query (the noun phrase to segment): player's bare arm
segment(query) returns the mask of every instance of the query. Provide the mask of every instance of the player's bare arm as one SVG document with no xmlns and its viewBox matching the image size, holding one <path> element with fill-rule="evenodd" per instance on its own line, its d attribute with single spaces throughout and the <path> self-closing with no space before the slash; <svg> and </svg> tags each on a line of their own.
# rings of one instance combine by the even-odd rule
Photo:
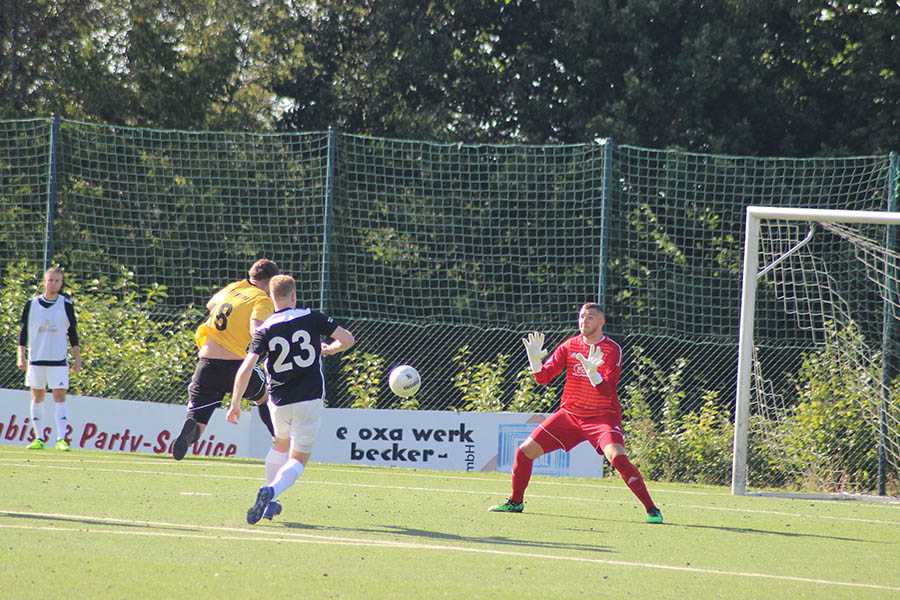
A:
<svg viewBox="0 0 900 600">
<path fill-rule="evenodd" d="M 256 330 L 261 326 L 264 321 L 255 319 L 251 319 L 249 323 L 249 329 L 251 337 L 255 334 Z"/>
<path fill-rule="evenodd" d="M 72 372 L 79 372 L 82 368 L 82 363 L 81 350 L 80 346 L 73 346 L 72 350 L 74 358 L 71 367 Z"/>
<path fill-rule="evenodd" d="M 236 374 L 233 387 L 230 407 L 226 415 L 226 420 L 237 425 L 240 418 L 241 410 L 240 402 L 246 389 L 253 370 L 258 360 L 259 355 L 254 353 L 248 353 L 244 359 Z"/>
<path fill-rule="evenodd" d="M 327 356 L 348 350 L 355 342 L 355 338 L 351 332 L 342 327 L 338 326 L 332 335 L 333 341 L 329 343 L 322 343 L 321 348 L 322 356 Z"/>
</svg>

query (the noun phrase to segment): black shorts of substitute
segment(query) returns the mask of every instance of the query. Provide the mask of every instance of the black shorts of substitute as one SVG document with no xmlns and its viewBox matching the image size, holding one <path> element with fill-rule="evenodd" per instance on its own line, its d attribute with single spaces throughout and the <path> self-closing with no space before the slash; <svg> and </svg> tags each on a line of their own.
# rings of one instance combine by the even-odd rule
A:
<svg viewBox="0 0 900 600">
<path fill-rule="evenodd" d="M 187 408 L 187 417 L 192 418 L 199 423 L 208 424 L 215 409 L 221 406 L 224 396 L 232 391 L 235 377 L 242 360 L 214 359 L 200 358 L 188 388 L 189 401 Z M 254 369 L 247 390 L 265 389 L 264 375 L 262 369 Z"/>
</svg>

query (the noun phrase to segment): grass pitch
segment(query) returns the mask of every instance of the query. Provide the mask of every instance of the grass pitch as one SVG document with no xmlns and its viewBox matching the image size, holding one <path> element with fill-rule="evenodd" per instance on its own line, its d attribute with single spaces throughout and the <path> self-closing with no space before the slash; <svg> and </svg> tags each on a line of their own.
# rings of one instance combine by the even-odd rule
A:
<svg viewBox="0 0 900 600">
<path fill-rule="evenodd" d="M 619 479 L 589 480 L 534 477 L 528 490 L 524 514 L 491 514 L 486 508 L 507 498 L 510 476 L 311 464 L 297 484 L 280 498 L 285 510 L 277 519 L 247 526 L 244 516 L 265 476 L 261 461 L 191 458 L 176 463 L 171 457 L 86 451 L 31 450 L 0 445 L 0 542 L 3 570 L 2 598 L 294 598 L 723 598 L 900 598 L 900 504 L 858 501 L 795 500 L 765 497 L 734 497 L 724 488 L 648 483 L 666 521 L 664 525 L 646 525 L 643 508 Z"/>
</svg>

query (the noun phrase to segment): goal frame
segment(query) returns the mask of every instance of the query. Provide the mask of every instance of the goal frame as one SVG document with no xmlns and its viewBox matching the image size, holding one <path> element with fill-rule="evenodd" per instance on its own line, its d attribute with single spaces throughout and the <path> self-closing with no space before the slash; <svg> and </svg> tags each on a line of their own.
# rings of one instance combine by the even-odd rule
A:
<svg viewBox="0 0 900 600">
<path fill-rule="evenodd" d="M 811 225 L 822 222 L 866 223 L 892 225 L 900 225 L 900 212 L 771 207 L 765 206 L 747 206 L 746 213 L 744 250 L 736 385 L 734 436 L 731 491 L 733 495 L 747 495 L 747 450 L 750 409 L 749 404 L 752 367 L 753 331 L 756 303 L 757 282 L 760 275 L 758 258 L 761 222 L 766 219 L 775 220 L 806 221 Z M 798 249 L 799 245 L 790 251 Z"/>
</svg>

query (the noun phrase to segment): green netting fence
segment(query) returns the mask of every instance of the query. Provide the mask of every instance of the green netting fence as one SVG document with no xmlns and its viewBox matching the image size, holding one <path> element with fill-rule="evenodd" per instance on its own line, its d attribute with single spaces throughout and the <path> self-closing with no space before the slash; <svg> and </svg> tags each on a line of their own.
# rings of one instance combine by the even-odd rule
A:
<svg viewBox="0 0 900 600">
<path fill-rule="evenodd" d="M 727 417 L 734 401 L 745 206 L 749 204 L 887 211 L 892 182 L 897 176 L 897 155 L 798 159 L 706 155 L 602 143 L 540 146 L 449 144 L 367 137 L 334 131 L 272 134 L 168 131 L 113 126 L 55 119 L 0 121 L 0 268 L 4 281 L 0 319 L 0 387 L 23 388 L 14 357 L 21 301 L 35 290 L 45 263 L 61 264 L 87 330 L 83 332 L 87 369 L 72 382 L 74 393 L 182 403 L 195 356 L 190 338 L 209 296 L 224 283 L 242 277 L 255 258 L 269 257 L 297 279 L 299 303 L 326 311 L 355 333 L 359 342 L 353 353 L 327 361 L 331 406 L 398 407 L 441 410 L 546 410 L 555 406 L 559 382 L 546 393 L 530 384 L 520 337 L 531 329 L 545 331 L 550 348 L 576 331 L 576 311 L 584 301 L 600 301 L 608 310 L 607 332 L 624 346 L 626 362 L 620 389 L 626 404 L 645 400 L 652 418 L 661 418 L 673 393 L 686 416 L 712 404 Z M 398 362 L 416 365 L 424 384 L 412 403 L 401 404 L 386 388 L 387 371 Z M 785 327 L 779 304 L 761 302 L 758 342 L 808 339 L 800 328 Z"/>
</svg>

